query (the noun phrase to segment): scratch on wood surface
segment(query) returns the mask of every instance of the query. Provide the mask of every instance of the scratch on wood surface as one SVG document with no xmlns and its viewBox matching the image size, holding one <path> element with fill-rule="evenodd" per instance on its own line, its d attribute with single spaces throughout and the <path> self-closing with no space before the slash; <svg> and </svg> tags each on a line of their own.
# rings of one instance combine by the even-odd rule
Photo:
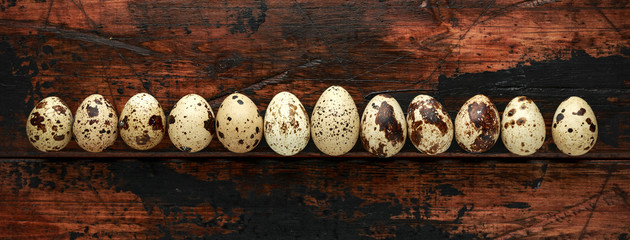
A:
<svg viewBox="0 0 630 240">
<path fill-rule="evenodd" d="M 310 25 L 314 28 L 317 34 L 326 47 L 335 58 L 335 59 L 342 67 L 348 76 L 350 75 L 350 71 L 349 70 L 345 64 L 343 64 L 343 60 L 336 52 L 331 45 L 326 39 L 321 32 L 315 25 L 314 21 L 312 19 L 301 6 L 301 5 L 297 0 L 293 0 L 294 4 L 295 3 L 296 7 L 299 11 L 307 20 L 309 24 Z"/>
<path fill-rule="evenodd" d="M 460 42 L 464 39 L 471 29 L 479 23 L 479 19 L 491 8 L 495 1 L 493 0 L 492 0 L 483 10 L 479 15 L 473 22 L 459 38 L 458 43 L 453 47 L 456 48 L 462 47 Z M 437 65 L 426 79 L 422 79 L 415 82 L 414 84 L 418 84 L 422 81 L 429 81 L 434 75 L 442 66 L 446 59 L 451 56 L 453 52 L 452 48 L 449 48 L 448 51 L 445 56 L 439 59 Z"/>
<path fill-rule="evenodd" d="M 591 0 L 590 3 L 597 11 L 604 19 L 610 27 L 618 33 L 622 39 L 624 38 L 623 34 L 620 31 L 616 26 L 604 13 L 598 5 L 597 7 L 597 3 L 595 0 Z"/>
<path fill-rule="evenodd" d="M 8 27 L 23 28 L 29 28 L 44 32 L 57 34 L 59 37 L 67 39 L 76 40 L 109 46 L 114 48 L 123 49 L 129 50 L 138 54 L 146 56 L 155 55 L 154 51 L 123 42 L 115 40 L 92 33 L 85 33 L 73 30 L 68 30 L 55 27 L 51 26 L 42 26 L 41 24 L 28 21 L 21 21 L 5 20 L 0 20 L 0 25 Z"/>
<path fill-rule="evenodd" d="M 610 190 L 602 191 L 575 205 L 568 207 L 558 212 L 538 215 L 524 220 L 528 222 L 534 221 L 529 226 L 510 231 L 499 235 L 496 239 L 510 239 L 529 236 L 530 234 L 535 233 L 542 232 L 547 225 L 567 219 L 572 218 L 583 212 L 590 211 L 589 219 L 590 219 L 601 198 L 612 199 L 609 201 L 604 201 L 601 205 L 608 206 L 619 204 L 620 199 L 623 200 L 622 197 L 613 198 L 620 195 L 612 189 Z M 609 173 L 601 189 L 604 190 L 604 189 L 611 175 Z M 580 236 L 581 239 L 588 224 L 588 220 L 584 227 Z"/>
<path fill-rule="evenodd" d="M 104 67 L 102 69 L 103 73 L 103 78 L 104 82 L 106 82 L 108 87 L 110 96 L 113 104 L 114 109 L 116 112 L 120 112 L 118 109 L 118 105 L 116 101 L 116 96 L 115 98 L 112 88 L 112 84 L 107 70 L 112 66 L 110 64 L 106 64 L 102 57 L 103 56 L 99 56 L 99 59 L 101 63 Z"/>
<path fill-rule="evenodd" d="M 614 185 L 610 188 L 620 197 L 621 197 L 624 203 L 627 207 L 630 207 L 630 203 L 628 200 L 628 196 L 627 192 L 623 191 L 619 186 L 618 184 L 612 184 Z"/>
<path fill-rule="evenodd" d="M 151 89 L 150 88 L 150 82 L 138 74 L 133 66 L 128 60 L 128 59 L 123 56 L 120 52 L 116 50 L 116 52 L 119 58 L 125 62 L 132 72 L 138 79 L 139 80 L 141 85 L 144 87 L 147 92 L 148 93 L 152 95 Z M 145 84 L 145 82 L 148 82 L 149 84 Z"/>
<path fill-rule="evenodd" d="M 504 7 L 499 9 L 500 10 L 495 11 L 491 14 L 485 19 L 480 22 L 480 23 L 484 23 L 495 18 L 506 14 L 513 11 L 514 9 L 521 8 L 532 8 L 542 6 L 549 3 L 553 3 L 559 1 L 557 0 L 524 0 Z"/>
<path fill-rule="evenodd" d="M 454 35 L 454 33 L 450 33 L 450 31 L 445 32 L 433 36 L 427 37 L 429 38 L 423 40 L 417 50 L 421 51 L 426 49 L 436 44 L 445 40 Z M 359 77 L 363 76 L 388 65 L 395 63 L 406 57 L 410 56 L 414 54 L 414 52 L 409 52 L 404 54 L 389 61 L 360 73 L 346 80 L 350 81 L 355 80 Z M 373 93 L 370 93 L 364 96 L 370 96 Z M 419 81 L 414 84 L 420 83 Z"/>
<path fill-rule="evenodd" d="M 46 13 L 44 24 L 45 25 L 49 25 L 49 21 L 50 13 L 51 13 L 54 1 L 55 0 L 50 0 L 50 2 L 47 10 Z"/>
<path fill-rule="evenodd" d="M 597 197 L 594 203 L 587 219 L 578 239 L 583 239 L 584 235 L 595 210 L 599 202 L 607 184 L 612 174 L 612 172 L 610 169 L 603 184 L 602 185 L 600 192 Z"/>
<path fill-rule="evenodd" d="M 89 17 L 85 10 L 81 1 L 79 0 L 75 1 L 76 0 L 71 0 L 71 1 L 84 16 L 85 17 L 88 24 L 92 26 L 92 28 L 96 31 L 98 31 L 98 27 L 96 23 Z M 76 2 L 78 1 L 78 3 Z"/>
<path fill-rule="evenodd" d="M 272 84 L 276 84 L 281 82 L 292 72 L 298 69 L 310 68 L 322 64 L 322 60 L 316 59 L 308 62 L 299 66 L 291 68 L 273 76 L 268 78 L 263 79 L 246 87 L 233 91 L 236 92 L 242 92 L 256 90 L 261 90 L 264 86 Z M 223 93 L 213 98 L 209 101 L 211 105 L 215 104 L 224 97 L 232 93 L 231 92 Z"/>
<path fill-rule="evenodd" d="M 424 40 L 418 50 L 423 50 L 440 42 L 454 35 L 455 34 L 450 34 L 442 33 L 435 36 L 432 36 Z M 409 52 L 405 54 L 390 61 L 384 63 L 378 66 L 356 75 L 348 79 L 349 80 L 355 80 L 359 77 L 372 72 L 375 70 L 379 69 L 386 66 L 397 62 L 404 58 L 414 54 L 413 52 Z"/>
</svg>

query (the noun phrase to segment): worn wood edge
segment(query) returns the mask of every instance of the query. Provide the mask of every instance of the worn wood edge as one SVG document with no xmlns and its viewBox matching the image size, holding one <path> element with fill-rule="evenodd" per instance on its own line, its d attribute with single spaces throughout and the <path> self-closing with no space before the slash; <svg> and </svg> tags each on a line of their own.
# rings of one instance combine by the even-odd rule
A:
<svg viewBox="0 0 630 240">
<path fill-rule="evenodd" d="M 52 158 L 60 159 L 67 158 L 71 159 L 111 158 L 123 159 L 128 158 L 154 158 L 165 159 L 170 158 L 193 159 L 221 159 L 225 158 L 234 159 L 244 158 L 251 159 L 277 159 L 284 160 L 313 158 L 322 159 L 370 159 L 376 161 L 387 161 L 390 159 L 409 159 L 421 161 L 427 159 L 435 160 L 458 159 L 464 160 L 483 159 L 493 159 L 498 160 L 502 159 L 527 160 L 539 159 L 564 161 L 571 160 L 584 160 L 588 159 L 597 160 L 610 160 L 615 159 L 630 160 L 630 153 L 589 153 L 579 156 L 569 156 L 562 153 L 538 153 L 527 156 L 520 156 L 515 154 L 509 153 L 445 153 L 434 155 L 430 155 L 417 152 L 405 152 L 399 153 L 389 158 L 379 158 L 367 152 L 352 152 L 339 156 L 331 156 L 320 153 L 309 152 L 301 153 L 291 156 L 282 156 L 274 153 L 264 152 L 253 152 L 238 154 L 226 151 L 216 152 L 198 152 L 194 153 L 176 152 L 139 151 L 135 152 L 109 151 L 97 153 L 93 153 L 78 151 L 60 152 L 6 152 L 0 153 L 0 159 L 19 158 L 47 159 Z"/>
</svg>

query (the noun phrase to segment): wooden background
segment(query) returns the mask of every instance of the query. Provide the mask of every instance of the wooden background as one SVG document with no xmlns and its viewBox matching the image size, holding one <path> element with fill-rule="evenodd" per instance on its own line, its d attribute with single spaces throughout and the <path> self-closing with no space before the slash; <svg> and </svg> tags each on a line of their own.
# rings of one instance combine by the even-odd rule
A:
<svg viewBox="0 0 630 240">
<path fill-rule="evenodd" d="M 305 1 L 247 0 L 221 1 L 173 0 L 0 0 L 0 238 L 16 239 L 53 238 L 85 239 L 178 238 L 246 239 L 259 238 L 355 239 L 426 238 L 431 239 L 514 238 L 629 239 L 630 228 L 630 56 L 630 4 L 628 0 L 535 0 Z M 195 92 L 207 98 L 215 110 L 226 95 L 236 91 L 249 95 L 262 112 L 276 92 L 292 91 L 310 112 L 320 94 L 330 85 L 341 85 L 351 93 L 361 113 L 371 96 L 387 92 L 396 98 L 404 109 L 416 94 L 431 94 L 443 104 L 453 119 L 464 101 L 479 92 L 488 95 L 501 112 L 512 97 L 525 94 L 536 102 L 549 126 L 556 107 L 564 99 L 575 94 L 587 100 L 597 115 L 600 136 L 593 150 L 584 156 L 569 158 L 558 151 L 548 133 L 543 149 L 528 158 L 510 154 L 500 141 L 488 153 L 466 154 L 455 144 L 444 154 L 430 157 L 417 152 L 409 142 L 393 160 L 373 158 L 358 145 L 345 157 L 325 157 L 310 143 L 303 152 L 292 158 L 279 158 L 264 142 L 250 153 L 237 155 L 227 152 L 216 139 L 204 151 L 193 154 L 179 152 L 166 137 L 155 149 L 143 152 L 131 150 L 119 139 L 111 149 L 99 154 L 83 152 L 73 140 L 61 153 L 40 153 L 25 138 L 25 120 L 35 103 L 47 96 L 60 96 L 74 112 L 84 97 L 94 93 L 105 95 L 120 113 L 126 101 L 136 93 L 147 92 L 157 97 L 167 114 L 179 97 Z"/>
</svg>

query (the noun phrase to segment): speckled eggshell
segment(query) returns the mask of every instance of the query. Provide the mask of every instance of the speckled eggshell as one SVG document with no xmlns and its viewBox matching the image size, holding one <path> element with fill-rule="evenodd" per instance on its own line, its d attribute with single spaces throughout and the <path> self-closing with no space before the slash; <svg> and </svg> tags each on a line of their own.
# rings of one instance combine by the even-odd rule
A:
<svg viewBox="0 0 630 240">
<path fill-rule="evenodd" d="M 317 148 L 325 154 L 333 156 L 343 155 L 351 150 L 358 140 L 360 129 L 360 121 L 357 108 L 350 94 L 343 88 L 339 86 L 331 86 L 324 91 L 318 100 L 313 110 L 311 121 L 311 136 Z"/>
<path fill-rule="evenodd" d="M 364 147 L 367 151 L 379 157 L 391 157 L 400 151 L 404 145 L 406 139 L 407 131 L 406 123 L 404 113 L 396 100 L 389 95 L 380 94 L 372 98 L 366 106 L 362 115 L 361 126 L 361 140 Z"/>
<path fill-rule="evenodd" d="M 263 119 L 260 115 L 254 102 L 245 95 L 239 93 L 235 93 L 226 97 L 219 108 L 216 117 L 216 129 L 219 140 L 225 148 L 234 153 L 243 153 L 248 152 L 255 148 L 261 141 L 263 134 Z"/>
<path fill-rule="evenodd" d="M 210 105 L 204 98 L 196 94 L 188 94 L 180 99 L 173 107 L 168 118 L 168 131 L 169 137 L 174 146 L 180 150 L 186 152 L 197 152 L 207 147 L 213 138 L 215 131 L 215 117 Z"/>
<path fill-rule="evenodd" d="M 138 150 L 147 150 L 152 148 L 159 144 L 164 136 L 165 130 L 164 113 L 162 108 L 158 101 L 152 96 L 146 93 L 138 93 L 128 100 L 123 109 L 120 116 L 119 130 L 121 137 L 128 146 Z"/>
<path fill-rule="evenodd" d="M 441 104 L 432 97 L 427 95 L 417 95 L 411 102 L 408 109 L 407 120 L 407 124 L 409 137 L 413 145 L 420 151 L 427 154 L 432 155 L 438 154 L 444 152 L 450 147 L 453 137 L 453 123 L 447 112 L 443 108 Z"/>
<path fill-rule="evenodd" d="M 61 150 L 68 144 L 72 137 L 71 133 L 73 118 L 71 111 L 63 101 L 59 97 L 51 96 L 40 101 L 31 112 L 26 123 L 26 130 L 28 138 L 32 145 L 37 149 L 44 152 L 57 151 Z"/>
<path fill-rule="evenodd" d="M 509 151 L 515 154 L 523 156 L 530 155 L 536 152 L 542 145 L 544 141 L 546 133 L 545 128 L 545 123 L 543 117 L 535 103 L 530 99 L 524 96 L 520 96 L 511 100 L 506 107 L 503 113 L 501 124 L 502 130 L 501 137 L 504 144 Z"/>
<path fill-rule="evenodd" d="M 264 134 L 267 143 L 274 152 L 284 156 L 289 156 L 297 154 L 306 147 L 310 138 L 310 126 L 308 114 L 299 100 L 296 96 L 288 92 L 281 92 L 274 96 L 266 110 L 264 120 Z"/>
<path fill-rule="evenodd" d="M 592 149 L 597 140 L 598 134 L 598 127 L 596 118 L 593 111 L 586 101 L 579 97 L 572 96 L 562 102 L 558 107 L 554 115 L 552 127 L 552 136 L 555 143 L 559 150 L 568 155 L 575 156 L 583 155 Z"/>
<path fill-rule="evenodd" d="M 494 104 L 484 95 L 476 95 L 465 102 L 458 113 L 455 120 L 455 137 L 460 147 L 466 151 L 476 153 L 484 152 L 492 148 L 498 139 L 500 134 L 500 116 Z"/>
<path fill-rule="evenodd" d="M 100 94 L 94 94 L 85 98 L 75 113 L 75 119 L 73 127 L 73 131 L 76 141 L 80 147 L 89 152 L 100 152 L 113 145 L 118 135 L 118 118 L 115 110 L 111 104 Z"/>
</svg>

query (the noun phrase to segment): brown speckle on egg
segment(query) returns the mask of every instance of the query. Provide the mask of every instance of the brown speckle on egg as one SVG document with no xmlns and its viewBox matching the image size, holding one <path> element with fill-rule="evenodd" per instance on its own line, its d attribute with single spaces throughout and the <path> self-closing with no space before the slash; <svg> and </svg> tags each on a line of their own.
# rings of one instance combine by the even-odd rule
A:
<svg viewBox="0 0 630 240">
<path fill-rule="evenodd" d="M 97 107 L 93 107 L 89 105 L 87 105 L 85 109 L 87 110 L 88 116 L 92 118 L 93 117 L 94 117 L 98 116 L 99 112 L 98 108 Z"/>
<path fill-rule="evenodd" d="M 119 125 L 121 126 L 119 127 L 125 130 L 127 130 L 129 128 L 128 121 L 128 116 L 126 116 L 122 119 L 124 120 L 121 120 Z"/>
<path fill-rule="evenodd" d="M 388 101 L 382 101 L 375 118 L 375 123 L 379 126 L 379 130 L 385 133 L 385 136 L 389 141 L 402 142 L 404 141 L 404 131 L 402 131 L 401 122 L 396 119 L 394 113 L 394 109 L 391 105 L 386 102 Z"/>
<path fill-rule="evenodd" d="M 36 126 L 38 130 L 42 131 L 44 134 L 46 131 L 46 127 L 44 123 L 43 125 L 44 118 L 37 112 L 33 112 L 35 113 L 32 113 L 30 120 L 31 125 Z"/>
<path fill-rule="evenodd" d="M 65 139 L 65 135 L 54 135 L 53 138 L 55 141 L 63 141 Z"/>
<path fill-rule="evenodd" d="M 143 145 L 147 144 L 147 143 L 150 139 L 150 137 L 146 134 L 145 134 L 141 136 L 136 136 L 136 143 L 139 145 Z"/>
<path fill-rule="evenodd" d="M 162 119 L 162 117 L 160 116 L 154 115 L 150 117 L 149 122 L 148 121 L 149 126 L 151 126 L 153 130 L 164 130 Z"/>
<path fill-rule="evenodd" d="M 68 110 L 67 106 L 63 105 L 56 105 L 52 107 L 54 108 L 53 109 L 59 113 L 63 114 L 65 115 L 66 113 L 67 108 Z"/>
</svg>

